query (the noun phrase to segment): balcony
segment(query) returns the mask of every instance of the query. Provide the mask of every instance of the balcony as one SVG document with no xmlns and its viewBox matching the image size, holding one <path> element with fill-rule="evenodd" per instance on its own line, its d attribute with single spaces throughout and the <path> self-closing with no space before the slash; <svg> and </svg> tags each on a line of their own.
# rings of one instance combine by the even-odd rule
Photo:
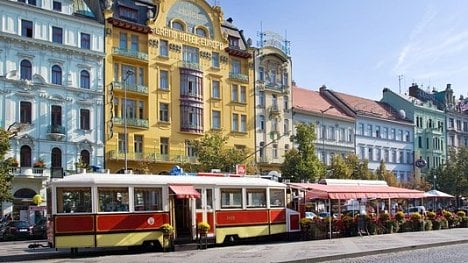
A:
<svg viewBox="0 0 468 263">
<path fill-rule="evenodd" d="M 146 119 L 127 118 L 126 121 L 127 127 L 129 126 L 133 127 L 142 128 L 148 128 L 149 126 L 149 121 Z M 124 118 L 114 117 L 113 122 L 118 125 L 125 125 L 124 120 Z"/>
<path fill-rule="evenodd" d="M 25 167 L 11 167 L 8 172 L 16 178 L 40 178 L 47 179 L 50 175 L 50 170 L 46 168 Z"/>
<path fill-rule="evenodd" d="M 268 110 L 271 117 L 275 116 L 279 116 L 281 113 L 279 109 L 278 105 L 273 105 L 269 107 Z"/>
<path fill-rule="evenodd" d="M 129 152 L 127 155 L 127 160 L 134 161 L 139 161 L 156 162 L 179 163 L 197 163 L 198 161 L 197 157 L 189 157 L 184 155 L 176 154 L 162 154 L 154 152 L 145 152 L 141 153 Z M 123 151 L 115 150 L 110 150 L 107 154 L 107 158 L 115 160 L 125 160 L 125 154 Z"/>
<path fill-rule="evenodd" d="M 130 58 L 134 58 L 140 60 L 148 61 L 148 54 L 146 53 L 133 50 L 115 47 L 113 47 L 112 52 L 113 55 L 116 55 Z"/>
<path fill-rule="evenodd" d="M 49 125 L 48 128 L 47 133 L 49 137 L 50 138 L 57 141 L 62 140 L 65 136 L 65 127 L 61 125 L 57 125 Z"/>
<path fill-rule="evenodd" d="M 141 119 L 127 118 L 127 127 L 129 126 L 137 128 L 148 128 L 149 126 L 149 121 L 144 119 Z M 125 125 L 125 120 L 122 118 L 114 117 L 114 124 L 121 125 Z"/>
<path fill-rule="evenodd" d="M 271 91 L 283 93 L 284 92 L 288 92 L 288 86 L 286 85 L 275 83 L 267 83 L 269 84 L 265 84 L 265 90 L 269 90 Z"/>
<path fill-rule="evenodd" d="M 201 71 L 199 63 L 188 61 L 180 61 L 178 64 L 179 67 L 182 68 L 194 70 Z"/>
<path fill-rule="evenodd" d="M 148 95 L 148 87 L 143 85 L 139 85 L 134 83 L 127 83 L 125 86 L 124 83 L 118 81 L 114 81 L 113 84 L 114 90 L 120 90 L 124 91 L 125 88 L 127 91 L 128 92 L 132 92 L 141 94 Z"/>
<path fill-rule="evenodd" d="M 248 82 L 249 80 L 249 79 L 248 75 L 239 73 L 235 73 L 231 72 L 230 71 L 229 76 L 230 79 L 242 82 Z"/>
<path fill-rule="evenodd" d="M 439 135 L 439 136 L 443 134 L 442 129 L 436 128 L 427 128 L 423 130 L 425 131 L 424 132 L 429 135 Z"/>
</svg>

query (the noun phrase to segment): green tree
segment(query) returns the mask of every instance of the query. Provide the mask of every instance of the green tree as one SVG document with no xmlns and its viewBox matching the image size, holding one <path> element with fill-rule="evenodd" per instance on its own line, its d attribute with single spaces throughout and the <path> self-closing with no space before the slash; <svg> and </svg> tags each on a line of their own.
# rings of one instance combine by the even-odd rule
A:
<svg viewBox="0 0 468 263">
<path fill-rule="evenodd" d="M 292 181 L 298 182 L 302 180 L 305 180 L 314 182 L 325 175 L 325 166 L 319 161 L 315 152 L 315 148 L 314 144 L 316 140 L 315 128 L 315 124 L 307 124 L 301 123 L 296 126 L 296 134 L 291 137 L 291 141 L 298 147 L 291 150 L 285 154 L 285 159 L 281 167 L 281 171 L 283 176 L 288 178 Z"/>
<path fill-rule="evenodd" d="M 436 189 L 450 194 L 456 197 L 459 205 L 460 203 L 460 196 L 468 196 L 468 147 L 460 147 L 456 150 L 452 148 L 449 151 L 449 158 L 447 162 L 442 166 L 441 166 L 433 172 L 437 176 L 436 183 Z"/>
<path fill-rule="evenodd" d="M 376 170 L 375 172 L 375 176 L 377 180 L 382 180 L 386 181 L 389 186 L 398 186 L 398 182 L 395 176 L 392 172 L 387 170 L 386 167 L 384 160 L 381 160 L 380 165 Z"/>
<path fill-rule="evenodd" d="M 10 144 L 9 140 L 10 136 L 9 132 L 5 131 L 4 129 L 0 129 L 0 203 L 6 201 L 12 201 L 11 187 L 11 183 L 12 175 L 9 173 L 10 163 L 9 161 L 5 160 L 5 155 L 10 148 Z"/>
<path fill-rule="evenodd" d="M 355 154 L 348 154 L 345 159 L 345 161 L 351 171 L 349 178 L 350 179 L 372 180 L 376 179 L 375 178 L 373 174 L 368 168 L 368 161 L 367 159 L 363 160 L 360 160 L 358 156 Z"/>
<path fill-rule="evenodd" d="M 327 178 L 340 179 L 349 179 L 352 173 L 352 168 L 346 163 L 345 159 L 343 159 L 341 155 L 334 155 L 331 160 L 331 164 L 329 167 L 329 171 L 331 171 L 327 174 Z"/>
<path fill-rule="evenodd" d="M 220 133 L 215 132 L 205 134 L 203 138 L 191 141 L 198 156 L 199 166 L 191 166 L 191 168 L 200 171 L 210 171 L 213 169 L 220 169 L 224 172 L 235 172 L 235 165 L 247 162 L 248 157 L 246 151 L 241 149 L 227 147 L 228 136 L 224 136 Z"/>
</svg>

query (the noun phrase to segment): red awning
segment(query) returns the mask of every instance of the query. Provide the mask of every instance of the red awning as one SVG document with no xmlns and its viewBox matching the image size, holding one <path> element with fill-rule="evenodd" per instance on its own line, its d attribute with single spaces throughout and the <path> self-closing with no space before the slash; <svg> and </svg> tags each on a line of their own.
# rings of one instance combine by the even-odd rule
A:
<svg viewBox="0 0 468 263">
<path fill-rule="evenodd" d="M 200 193 L 194 189 L 195 188 L 191 185 L 169 185 L 170 189 L 175 193 L 176 198 L 182 199 L 187 198 L 200 198 Z"/>
<path fill-rule="evenodd" d="M 424 192 L 416 190 L 394 187 L 378 185 L 361 186 L 355 185 L 335 185 L 313 184 L 290 184 L 292 185 L 306 191 L 306 198 L 309 199 L 319 198 L 328 199 L 339 199 L 343 200 L 348 199 L 358 199 L 365 198 L 369 199 L 376 198 L 380 199 L 397 198 L 424 198 Z"/>
</svg>

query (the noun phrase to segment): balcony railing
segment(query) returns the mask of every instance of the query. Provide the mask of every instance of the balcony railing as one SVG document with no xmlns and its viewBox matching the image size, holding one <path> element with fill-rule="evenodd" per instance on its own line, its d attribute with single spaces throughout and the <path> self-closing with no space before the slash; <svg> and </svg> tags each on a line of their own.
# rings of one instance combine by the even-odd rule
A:
<svg viewBox="0 0 468 263">
<path fill-rule="evenodd" d="M 134 161 L 160 162 L 179 163 L 197 163 L 198 161 L 197 157 L 189 157 L 184 155 L 176 154 L 163 154 L 152 152 L 137 152 L 139 153 L 132 152 L 128 152 L 127 155 L 127 160 Z M 125 160 L 125 154 L 123 151 L 115 150 L 110 150 L 107 154 L 108 159 L 121 160 Z"/>
<path fill-rule="evenodd" d="M 134 83 L 127 83 L 125 86 L 124 83 L 118 81 L 114 81 L 113 84 L 114 89 L 120 90 L 124 90 L 125 89 L 130 92 L 133 92 L 147 95 L 148 93 L 148 87 L 143 85 L 139 85 Z"/>
<path fill-rule="evenodd" d="M 196 70 L 200 71 L 200 67 L 199 63 L 192 62 L 188 61 L 180 61 L 179 63 L 179 67 L 182 68 L 190 69 L 195 70 Z"/>
<path fill-rule="evenodd" d="M 147 61 L 148 59 L 148 54 L 146 53 L 133 50 L 115 47 L 113 47 L 112 51 L 114 55 L 118 55 L 127 57 L 134 58 Z"/>
<path fill-rule="evenodd" d="M 265 85 L 265 89 L 266 89 L 278 92 L 284 92 L 286 90 L 287 86 L 282 84 L 274 83 L 276 84 L 270 83 L 269 83 Z"/>
<path fill-rule="evenodd" d="M 229 74 L 229 78 L 235 80 L 243 82 L 248 82 L 249 80 L 249 79 L 248 75 L 239 73 L 235 73 L 231 72 Z"/>
<path fill-rule="evenodd" d="M 25 177 L 29 178 L 44 177 L 49 177 L 50 175 L 50 170 L 46 168 L 25 167 L 10 167 L 9 170 L 10 174 L 16 177 Z"/>
<path fill-rule="evenodd" d="M 64 136 L 65 132 L 65 127 L 61 125 L 49 125 L 48 128 L 48 133 L 63 134 Z"/>
<path fill-rule="evenodd" d="M 149 126 L 149 121 L 146 119 L 127 118 L 126 121 L 126 125 L 129 126 L 143 128 L 148 128 Z M 113 122 L 118 125 L 125 125 L 125 121 L 124 118 L 114 117 Z"/>
</svg>

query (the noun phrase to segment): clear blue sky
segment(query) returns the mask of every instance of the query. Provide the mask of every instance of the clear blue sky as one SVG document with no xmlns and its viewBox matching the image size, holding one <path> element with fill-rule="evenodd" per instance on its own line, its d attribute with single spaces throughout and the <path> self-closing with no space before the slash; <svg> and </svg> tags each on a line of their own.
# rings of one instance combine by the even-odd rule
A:
<svg viewBox="0 0 468 263">
<path fill-rule="evenodd" d="M 451 83 L 457 98 L 461 95 L 468 96 L 468 1 L 458 0 L 437 1 L 433 0 L 312 0 L 218 0 L 217 2 L 222 8 L 225 19 L 232 16 L 235 25 L 244 30 L 245 38 L 252 38 L 254 45 L 258 39 L 257 35 L 262 25 L 263 31 L 273 31 L 287 36 L 291 43 L 291 55 L 293 63 L 293 78 L 298 86 L 316 90 L 323 84 L 330 89 L 371 99 L 380 100 L 384 86 L 399 93 L 399 83 L 398 76 L 402 74 L 401 89 L 403 93 L 414 82 L 429 88 L 435 87 L 439 90 L 445 89 L 447 83 Z M 208 0 L 212 5 L 215 0 Z"/>
</svg>

